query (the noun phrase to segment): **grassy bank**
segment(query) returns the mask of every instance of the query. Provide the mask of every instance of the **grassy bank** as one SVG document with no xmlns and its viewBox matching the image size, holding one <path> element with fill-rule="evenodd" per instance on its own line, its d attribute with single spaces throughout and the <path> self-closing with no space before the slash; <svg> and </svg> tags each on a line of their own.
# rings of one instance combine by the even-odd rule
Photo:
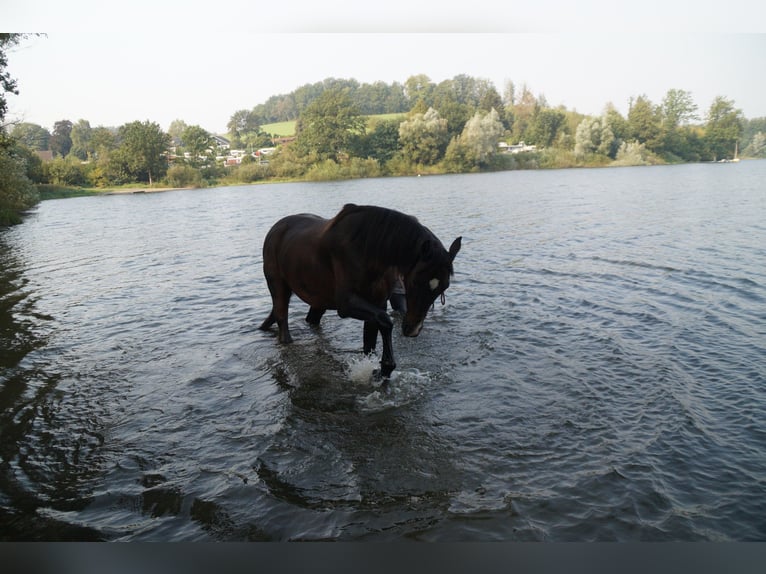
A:
<svg viewBox="0 0 766 574">
<path fill-rule="evenodd" d="M 155 185 L 151 186 L 138 183 L 133 183 L 120 186 L 105 188 L 97 188 L 66 186 L 50 184 L 38 184 L 38 189 L 40 200 L 47 200 L 88 196 L 101 195 L 126 194 L 141 193 L 151 193 L 176 190 L 177 189 L 186 189 L 186 187 L 179 187 L 161 186 Z"/>
<path fill-rule="evenodd" d="M 37 184 L 40 200 L 45 200 L 66 198 L 86 196 L 99 194 L 100 192 L 93 188 L 85 188 L 69 186 L 65 186 L 50 184 Z"/>
</svg>

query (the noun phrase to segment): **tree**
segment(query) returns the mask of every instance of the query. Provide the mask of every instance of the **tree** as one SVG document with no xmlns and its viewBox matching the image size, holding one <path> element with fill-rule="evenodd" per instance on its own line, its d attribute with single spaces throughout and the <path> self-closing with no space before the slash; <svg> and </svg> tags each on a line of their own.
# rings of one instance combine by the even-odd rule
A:
<svg viewBox="0 0 766 574">
<path fill-rule="evenodd" d="M 539 109 L 535 114 L 527 131 L 527 136 L 528 143 L 543 147 L 551 147 L 561 129 L 565 126 L 566 116 L 563 111 L 547 108 Z"/>
<path fill-rule="evenodd" d="M 450 171 L 464 171 L 489 164 L 491 159 L 496 154 L 498 142 L 504 132 L 504 128 L 496 110 L 492 109 L 489 113 L 477 111 L 471 119 L 467 122 L 461 134 L 451 140 L 445 154 L 445 163 Z"/>
<path fill-rule="evenodd" d="M 104 159 L 108 158 L 109 152 L 116 148 L 116 137 L 115 130 L 101 126 L 92 129 L 89 145 L 92 150 L 93 156 L 97 159 Z"/>
<path fill-rule="evenodd" d="M 297 134 L 295 146 L 306 155 L 315 154 L 320 159 L 338 159 L 339 154 L 347 152 L 354 136 L 364 133 L 367 121 L 362 117 L 346 92 L 341 89 L 328 89 L 306 108 L 300 117 L 296 126 Z"/>
<path fill-rule="evenodd" d="M 743 130 L 743 116 L 741 110 L 734 108 L 734 102 L 718 95 L 712 103 L 708 113 L 705 134 L 705 141 L 714 159 L 732 158 Z"/>
<path fill-rule="evenodd" d="M 660 107 L 663 124 L 669 129 L 674 129 L 680 126 L 685 125 L 694 120 L 698 119 L 697 113 L 697 107 L 692 98 L 691 92 L 677 89 L 670 89 L 666 94 Z"/>
<path fill-rule="evenodd" d="M 15 125 L 11 133 L 11 137 L 30 149 L 37 151 L 49 150 L 49 140 L 51 136 L 48 130 L 37 124 L 23 122 Z"/>
<path fill-rule="evenodd" d="M 523 140 L 526 136 L 533 117 L 539 105 L 538 99 L 534 95 L 525 83 L 522 87 L 521 94 L 518 99 L 510 109 L 513 117 L 513 138 L 517 141 Z"/>
<path fill-rule="evenodd" d="M 600 117 L 587 117 L 581 121 L 576 130 L 575 141 L 575 155 L 582 157 L 594 153 L 599 153 L 614 158 L 619 148 L 619 143 L 616 139 L 608 123 L 608 117 L 605 115 Z"/>
<path fill-rule="evenodd" d="M 8 62 L 6 54 L 6 50 L 14 47 L 23 39 L 24 35 L 16 33 L 0 33 L 0 127 L 4 127 L 3 123 L 7 110 L 7 106 L 6 93 L 18 95 L 17 81 L 11 77 L 6 70 Z"/>
<path fill-rule="evenodd" d="M 410 118 L 400 124 L 399 131 L 400 142 L 402 146 L 402 152 L 406 158 L 413 162 L 428 165 L 436 163 L 443 153 L 448 141 L 447 121 L 433 108 L 429 108 L 424 114 L 415 114 Z"/>
<path fill-rule="evenodd" d="M 54 154 L 64 157 L 68 155 L 71 149 L 72 145 L 71 133 L 73 126 L 72 122 L 68 120 L 61 120 L 56 122 L 49 142 L 50 150 L 54 152 Z"/>
<path fill-rule="evenodd" d="M 167 170 L 167 160 L 165 154 L 170 141 L 169 136 L 161 130 L 160 125 L 147 121 L 143 122 L 137 121 L 123 125 L 119 129 L 120 144 L 118 161 L 122 162 L 130 175 L 134 177 L 139 181 L 144 181 L 146 177 L 150 186 L 155 179 L 162 177 Z"/>
<path fill-rule="evenodd" d="M 93 151 L 91 146 L 92 128 L 87 120 L 82 119 L 72 126 L 70 135 L 72 144 L 70 152 L 81 160 L 87 160 L 92 155 Z"/>
<path fill-rule="evenodd" d="M 654 106 L 651 102 L 645 95 L 641 95 L 632 102 L 629 111 L 627 119 L 629 136 L 629 140 L 635 140 L 641 143 L 645 143 L 648 149 L 653 150 L 658 147 L 660 143 L 659 139 L 661 132 L 661 116 L 658 108 Z"/>
<path fill-rule="evenodd" d="M 6 54 L 7 50 L 17 45 L 28 35 L 12 33 L 0 33 L 0 224 L 19 222 L 18 212 L 35 204 L 38 200 L 37 190 L 27 175 L 27 165 L 14 140 L 6 135 L 4 122 L 7 111 L 6 93 L 19 94 L 17 83 L 6 70 L 8 62 Z"/>
<path fill-rule="evenodd" d="M 393 157 L 396 152 L 400 149 L 399 134 L 399 129 L 400 121 L 396 119 L 377 121 L 368 129 L 367 133 L 359 138 L 354 150 L 354 155 L 364 158 L 373 158 L 384 164 Z"/>
<path fill-rule="evenodd" d="M 167 131 L 168 134 L 171 138 L 181 140 L 183 132 L 188 126 L 184 120 L 176 119 L 171 122 Z"/>
<path fill-rule="evenodd" d="M 211 146 L 211 137 L 209 133 L 198 125 L 187 126 L 181 134 L 181 138 L 185 151 L 189 153 L 192 165 L 196 165 L 201 157 L 203 157 Z"/>
<path fill-rule="evenodd" d="M 243 109 L 235 112 L 231 117 L 227 125 L 228 132 L 233 141 L 246 139 L 248 134 L 256 133 L 260 133 L 260 121 L 259 117 L 254 111 Z"/>
<path fill-rule="evenodd" d="M 746 155 L 762 158 L 766 157 L 766 133 L 762 132 L 757 132 L 751 140 L 745 151 Z"/>
<path fill-rule="evenodd" d="M 498 112 L 494 108 L 488 113 L 483 113 L 479 111 L 467 122 L 461 136 L 461 140 L 468 150 L 468 156 L 480 165 L 488 163 L 491 158 L 497 152 L 497 145 L 504 131 L 503 125 L 500 121 Z"/>
<path fill-rule="evenodd" d="M 409 102 L 410 108 L 413 108 L 419 101 L 423 101 L 427 106 L 433 102 L 431 96 L 434 90 L 434 85 L 428 76 L 424 74 L 410 76 L 405 82 L 404 87 L 404 92 L 406 97 Z"/>
<path fill-rule="evenodd" d="M 14 151 L 11 144 L 6 140 L 4 135 L 0 134 L 0 150 L 0 225 L 8 223 L 16 223 L 20 221 L 17 213 L 35 204 L 38 200 L 37 191 L 25 171 L 25 163 Z"/>
</svg>

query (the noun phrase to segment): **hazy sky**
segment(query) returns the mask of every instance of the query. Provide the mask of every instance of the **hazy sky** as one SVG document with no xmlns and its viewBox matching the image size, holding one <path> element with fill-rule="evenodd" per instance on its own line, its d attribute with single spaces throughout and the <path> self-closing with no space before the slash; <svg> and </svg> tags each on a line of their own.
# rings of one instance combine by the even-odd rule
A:
<svg viewBox="0 0 766 574">
<path fill-rule="evenodd" d="M 0 19 L 5 30 L 45 32 L 47 37 L 31 38 L 9 54 L 9 71 L 18 81 L 20 96 L 9 98 L 11 118 L 51 127 L 59 119 L 88 119 L 91 125 L 117 126 L 133 120 L 154 120 L 166 129 L 174 118 L 222 134 L 233 111 L 252 108 L 270 97 L 328 77 L 353 78 L 361 82 L 404 82 L 411 75 L 424 73 L 437 83 L 460 74 L 491 80 L 501 94 L 507 79 L 545 95 L 549 105 L 561 104 L 584 113 L 598 114 L 609 101 L 626 114 L 629 98 L 644 94 L 657 104 L 671 87 L 690 91 L 703 116 L 716 95 L 727 96 L 749 117 L 766 117 L 766 2 L 744 1 L 723 10 L 721 2 L 645 0 L 629 4 L 636 9 L 615 8 L 615 0 L 581 0 L 575 3 L 535 0 L 533 8 L 509 2 L 424 2 L 389 0 L 385 4 L 334 0 L 319 2 L 276 0 L 265 3 L 140 0 L 118 4 L 94 0 L 1 0 Z"/>
</svg>

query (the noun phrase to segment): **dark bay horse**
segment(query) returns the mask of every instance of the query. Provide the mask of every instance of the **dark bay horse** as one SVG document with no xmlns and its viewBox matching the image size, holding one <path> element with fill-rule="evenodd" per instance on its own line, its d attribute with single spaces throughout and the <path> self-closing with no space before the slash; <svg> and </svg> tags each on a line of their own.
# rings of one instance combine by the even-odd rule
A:
<svg viewBox="0 0 766 574">
<path fill-rule="evenodd" d="M 398 278 L 403 278 L 407 307 L 402 323 L 403 335 L 414 338 L 419 334 L 428 311 L 438 297 L 443 296 L 453 274 L 453 261 L 461 246 L 461 237 L 456 238 L 447 251 L 435 235 L 411 216 L 386 208 L 348 204 L 333 218 L 328 220 L 311 214 L 290 215 L 278 221 L 266 235 L 263 247 L 263 267 L 273 304 L 271 312 L 259 328 L 267 331 L 276 321 L 279 331 L 278 336 L 280 343 L 290 343 L 292 339 L 288 327 L 288 306 L 291 295 L 295 293 L 311 307 L 305 320 L 317 326 L 326 310 L 337 310 L 339 317 L 350 317 L 364 321 L 363 348 L 367 355 L 375 349 L 379 330 L 382 336 L 381 376 L 388 378 L 396 366 L 392 346 L 393 323 L 386 310 L 386 302 Z"/>
</svg>

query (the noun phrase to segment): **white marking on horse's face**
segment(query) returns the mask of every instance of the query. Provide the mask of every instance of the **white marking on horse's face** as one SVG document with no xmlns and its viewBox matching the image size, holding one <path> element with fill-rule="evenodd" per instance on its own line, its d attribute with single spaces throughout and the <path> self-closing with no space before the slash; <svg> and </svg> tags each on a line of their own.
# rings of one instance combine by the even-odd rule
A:
<svg viewBox="0 0 766 574">
<path fill-rule="evenodd" d="M 440 282 L 438 278 L 434 278 L 429 281 L 429 286 L 432 291 L 435 291 L 438 287 Z"/>
</svg>

